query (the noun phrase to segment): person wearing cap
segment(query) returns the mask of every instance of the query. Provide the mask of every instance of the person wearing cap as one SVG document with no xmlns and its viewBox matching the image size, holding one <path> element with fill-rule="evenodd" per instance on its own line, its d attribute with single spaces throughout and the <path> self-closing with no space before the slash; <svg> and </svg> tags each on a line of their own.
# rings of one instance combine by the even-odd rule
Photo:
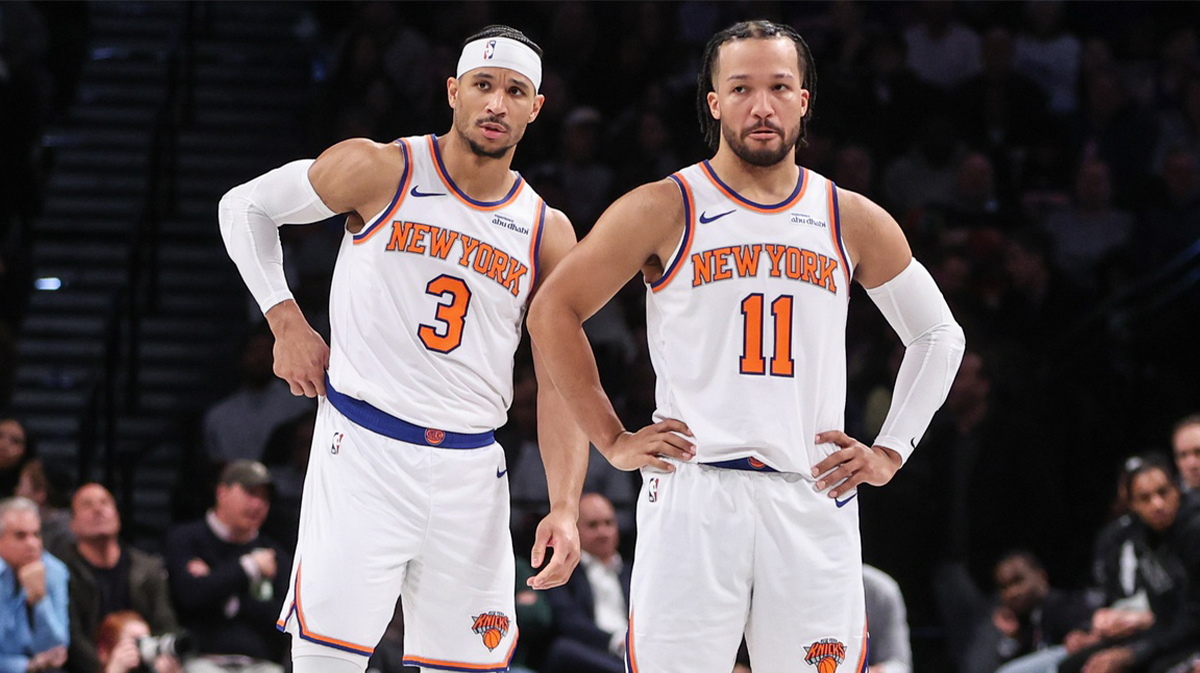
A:
<svg viewBox="0 0 1200 673">
<path fill-rule="evenodd" d="M 198 655 L 184 662 L 188 673 L 216 673 L 224 670 L 240 673 L 281 673 L 286 641 L 273 627 L 288 585 L 285 570 L 291 562 L 288 550 L 258 532 L 268 513 L 272 478 L 267 468 L 257 461 L 240 460 L 232 462 L 222 471 L 216 489 L 216 502 L 204 519 L 179 526 L 168 533 L 165 552 L 170 588 L 181 625 L 192 634 Z"/>
<path fill-rule="evenodd" d="M 102 669 L 94 637 L 106 615 L 132 609 L 142 616 L 151 631 L 156 634 L 176 632 L 180 628 L 170 598 L 166 570 L 162 559 L 124 544 L 120 540 L 121 520 L 113 495 L 99 483 L 88 483 L 77 489 L 71 501 L 71 528 L 76 541 L 62 557 L 70 571 L 69 591 L 70 641 L 67 669 L 73 673 L 88 673 Z"/>
<path fill-rule="evenodd" d="M 464 41 L 455 73 L 445 84 L 453 124 L 445 135 L 412 136 L 383 144 L 360 138 L 340 142 L 313 160 L 295 161 L 230 190 L 219 203 L 219 220 L 226 247 L 275 336 L 275 370 L 296 395 L 321 398 L 305 484 L 296 560 L 279 627 L 291 633 L 295 673 L 355 673 L 363 671 L 401 596 L 405 607 L 405 664 L 443 670 L 506 671 L 516 642 L 507 467 L 492 430 L 504 424 L 513 393 L 513 365 L 528 301 L 576 241 L 569 219 L 549 206 L 511 166 L 516 146 L 543 106 L 541 49 L 517 29 L 491 25 Z M 576 522 L 588 448 L 550 378 L 539 376 L 539 439 L 549 487 L 550 512 L 538 526 L 530 563 L 541 570 L 527 582 L 535 590 L 565 584 L 580 557 Z M 312 329 L 286 286 L 278 226 L 316 222 L 344 214 L 346 226 L 331 285 L 329 345 Z"/>
</svg>

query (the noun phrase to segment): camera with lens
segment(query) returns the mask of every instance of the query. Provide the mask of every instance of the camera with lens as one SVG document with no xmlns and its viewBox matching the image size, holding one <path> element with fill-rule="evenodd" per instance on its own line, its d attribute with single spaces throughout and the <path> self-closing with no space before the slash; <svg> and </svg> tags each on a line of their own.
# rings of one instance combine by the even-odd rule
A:
<svg viewBox="0 0 1200 673">
<path fill-rule="evenodd" d="M 179 660 L 193 651 L 193 643 L 190 637 L 185 633 L 170 633 L 157 636 L 147 636 L 137 639 L 136 644 L 142 666 L 152 668 L 155 661 L 160 655 L 166 655 Z"/>
</svg>

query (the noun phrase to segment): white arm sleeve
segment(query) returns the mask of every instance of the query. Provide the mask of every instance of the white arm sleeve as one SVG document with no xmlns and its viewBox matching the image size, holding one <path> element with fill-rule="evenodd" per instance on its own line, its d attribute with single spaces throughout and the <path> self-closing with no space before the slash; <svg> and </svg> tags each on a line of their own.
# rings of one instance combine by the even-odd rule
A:
<svg viewBox="0 0 1200 673">
<path fill-rule="evenodd" d="M 285 224 L 308 224 L 326 219 L 336 214 L 323 203 L 307 176 L 313 159 L 294 161 L 230 190 L 220 199 L 218 216 L 222 236 L 229 254 L 245 283 L 264 314 L 273 306 L 292 297 L 284 274 L 282 248 L 277 227 Z"/>
<path fill-rule="evenodd" d="M 928 427 L 934 414 L 945 400 L 962 359 L 965 348 L 965 337 L 962 329 L 955 321 L 945 300 L 929 272 L 914 258 L 906 268 L 891 280 L 867 292 L 900 338 L 906 349 L 897 377 L 890 408 L 880 433 L 873 444 L 895 450 L 905 462 Z"/>
</svg>

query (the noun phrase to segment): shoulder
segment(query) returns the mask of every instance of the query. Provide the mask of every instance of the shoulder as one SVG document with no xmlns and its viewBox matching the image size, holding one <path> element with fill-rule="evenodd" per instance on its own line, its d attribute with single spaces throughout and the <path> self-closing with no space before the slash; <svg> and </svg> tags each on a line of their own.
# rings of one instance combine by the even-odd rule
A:
<svg viewBox="0 0 1200 673">
<path fill-rule="evenodd" d="M 598 224 L 603 223 L 608 227 L 617 227 L 623 230 L 632 230 L 640 233 L 661 228 L 675 228 L 682 225 L 686 210 L 684 197 L 680 184 L 668 177 L 655 182 L 644 184 L 628 192 L 615 201 L 605 212 Z"/>
<path fill-rule="evenodd" d="M 356 208 L 365 201 L 377 198 L 380 192 L 394 189 L 403 170 L 406 160 L 398 143 L 380 143 L 364 138 L 356 138 L 343 141 L 324 151 L 314 162 L 308 172 L 309 179 L 319 195 L 340 205 L 344 202 Z"/>
<path fill-rule="evenodd" d="M 122 546 L 122 552 L 128 554 L 132 570 L 137 571 L 155 571 L 163 566 L 163 559 L 157 555 L 148 553 L 129 546 Z"/>
</svg>

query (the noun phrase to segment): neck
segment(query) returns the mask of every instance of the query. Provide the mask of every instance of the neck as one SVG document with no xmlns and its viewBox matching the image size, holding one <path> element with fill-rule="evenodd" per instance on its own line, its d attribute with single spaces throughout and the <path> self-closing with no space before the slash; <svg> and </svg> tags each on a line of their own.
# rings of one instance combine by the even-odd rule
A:
<svg viewBox="0 0 1200 673">
<path fill-rule="evenodd" d="M 449 133 L 435 139 L 448 175 L 459 188 L 473 199 L 483 201 L 496 201 L 506 196 L 516 179 L 510 169 L 515 147 L 510 148 L 501 158 L 493 158 L 476 154 L 465 139 L 453 128 Z"/>
<path fill-rule="evenodd" d="M 120 558 L 121 548 L 115 536 L 100 536 L 88 539 L 79 539 L 77 546 L 81 556 L 91 565 L 100 568 L 114 568 Z"/>
<path fill-rule="evenodd" d="M 795 148 L 780 161 L 769 166 L 759 166 L 746 162 L 727 146 L 722 138 L 721 146 L 709 163 L 720 178 L 733 189 L 746 198 L 763 203 L 775 203 L 784 199 L 791 195 L 797 184 L 800 168 L 795 162 Z"/>
</svg>

